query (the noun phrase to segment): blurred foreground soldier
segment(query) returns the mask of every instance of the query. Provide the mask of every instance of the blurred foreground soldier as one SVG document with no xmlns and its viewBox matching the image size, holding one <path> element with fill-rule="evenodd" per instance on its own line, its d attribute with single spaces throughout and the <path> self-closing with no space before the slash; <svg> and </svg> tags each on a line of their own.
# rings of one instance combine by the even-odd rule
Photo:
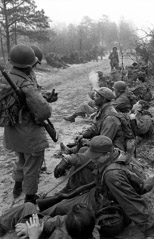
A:
<svg viewBox="0 0 154 239">
<path fill-rule="evenodd" d="M 81 146 L 89 144 L 89 140 L 90 140 L 95 136 L 99 135 L 103 135 L 109 137 L 113 142 L 114 146 L 124 151 L 126 150 L 126 143 L 122 126 L 118 113 L 112 105 L 112 100 L 116 98 L 115 97 L 113 93 L 110 89 L 105 87 L 102 87 L 97 90 L 95 90 L 95 96 L 94 101 L 95 99 L 95 104 L 97 107 L 97 113 L 93 121 L 93 122 L 92 126 L 87 129 L 79 135 L 76 139 L 77 143 L 80 142 Z M 61 147 L 62 153 L 73 153 L 77 152 L 77 147 L 71 148 L 71 149 L 61 144 Z"/>
<path fill-rule="evenodd" d="M 0 226 L 0 236 L 4 236 L 9 230 L 15 230 L 16 234 L 18 238 L 22 238 L 37 239 L 42 238 L 57 239 L 61 238 L 66 239 L 100 239 L 100 237 L 97 229 L 95 226 L 95 218 L 94 214 L 86 205 L 82 204 L 75 204 L 72 208 L 67 215 L 53 217 L 47 216 L 42 213 L 40 214 L 36 209 L 35 205 L 30 203 L 26 203 L 24 204 L 10 209 L 5 213 L 1 219 Z"/>
<path fill-rule="evenodd" d="M 135 104 L 137 100 L 137 99 L 133 93 L 127 91 L 127 87 L 125 82 L 123 81 L 118 81 L 114 83 L 113 88 L 115 95 L 116 99 L 115 100 L 113 103 L 113 105 L 117 111 L 119 111 L 123 113 L 128 113 L 132 108 L 133 104 Z"/>
<path fill-rule="evenodd" d="M 119 68 L 119 58 L 117 50 L 117 47 L 113 47 L 112 51 L 109 56 L 110 61 L 111 71 L 115 69 L 116 70 L 120 69 Z"/>
<path fill-rule="evenodd" d="M 45 131 L 43 126 L 39 122 L 50 118 L 51 114 L 51 108 L 48 102 L 44 98 L 32 81 L 29 76 L 31 72 L 32 67 L 38 60 L 35 56 L 34 51 L 29 47 L 23 44 L 19 44 L 12 48 L 9 60 L 13 67 L 10 73 L 11 80 L 22 90 L 26 99 L 27 106 L 22 107 L 19 114 L 18 121 L 12 126 L 6 126 L 4 130 L 4 143 L 6 148 L 15 152 L 18 158 L 15 162 L 13 173 L 13 177 L 15 181 L 13 192 L 14 199 L 20 195 L 22 191 L 26 194 L 25 202 L 29 201 L 35 203 L 38 196 L 36 195 L 38 188 L 38 178 L 40 170 L 44 157 L 44 150 L 49 146 Z"/>
</svg>

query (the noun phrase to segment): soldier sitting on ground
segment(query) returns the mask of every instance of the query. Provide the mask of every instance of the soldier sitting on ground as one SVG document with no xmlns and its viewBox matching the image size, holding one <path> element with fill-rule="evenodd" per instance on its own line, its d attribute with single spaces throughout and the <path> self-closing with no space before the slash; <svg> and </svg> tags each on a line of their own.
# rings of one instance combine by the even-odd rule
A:
<svg viewBox="0 0 154 239">
<path fill-rule="evenodd" d="M 71 116 L 65 117 L 64 118 L 66 121 L 75 122 L 75 118 L 79 116 L 84 117 L 88 117 L 93 114 L 97 112 L 97 106 L 95 105 L 94 96 L 95 94 L 94 89 L 96 88 L 103 87 L 107 87 L 108 83 L 107 84 L 105 76 L 103 76 L 103 72 L 99 70 L 100 71 L 95 72 L 91 72 L 89 75 L 89 81 L 91 82 L 92 86 L 92 90 L 88 94 L 91 99 L 88 103 L 85 103 L 81 104 Z M 92 117 L 93 118 L 94 114 Z"/>
<path fill-rule="evenodd" d="M 124 81 L 118 81 L 114 83 L 113 88 L 116 98 L 114 102 L 113 101 L 113 105 L 117 111 L 119 111 L 123 113 L 128 113 L 132 108 L 133 104 L 135 104 L 137 100 L 137 98 L 133 93 L 129 92 L 128 92 L 126 84 Z"/>
<path fill-rule="evenodd" d="M 124 127 L 122 127 L 122 122 L 124 123 L 125 120 L 122 120 L 123 116 L 120 116 L 116 110 L 112 105 L 112 103 L 115 98 L 114 94 L 113 93 L 110 89 L 105 87 L 102 87 L 97 90 L 95 90 L 95 103 L 98 109 L 94 119 L 92 125 L 83 132 L 76 137 L 75 147 L 70 148 L 66 146 L 62 143 L 60 145 L 62 153 L 66 153 L 69 154 L 78 152 L 79 146 L 79 144 L 81 148 L 83 145 L 87 145 L 92 138 L 97 135 L 102 135 L 107 136 L 113 140 L 113 142 L 114 146 L 119 148 L 124 151 L 127 151 L 127 146 L 126 146 L 128 141 L 132 141 L 134 138 L 133 134 L 130 128 L 126 135 L 124 132 Z"/>
<path fill-rule="evenodd" d="M 140 231 L 149 239 L 153 239 L 154 227 L 154 219 L 152 214 L 146 201 L 142 196 L 144 194 L 150 191 L 153 187 L 153 176 L 145 181 L 142 167 L 137 160 L 128 157 L 119 150 L 113 147 L 112 141 L 108 137 L 102 136 L 96 136 L 91 140 L 89 148 L 84 153 L 87 158 L 91 159 L 95 166 L 93 172 L 93 176 L 96 183 L 95 193 L 87 192 L 72 199 L 73 200 L 67 199 L 63 200 L 61 204 L 61 210 L 55 210 L 56 205 L 40 213 L 44 216 L 49 215 L 52 217 L 45 217 L 44 230 L 50 234 L 57 224 L 55 223 L 56 215 L 66 215 L 70 210 L 74 211 L 75 206 L 84 194 L 87 195 L 85 204 L 89 206 L 90 209 L 92 205 L 94 210 L 98 210 L 98 207 L 103 208 L 107 203 L 111 202 L 120 206 L 123 212 L 124 222 L 126 222 L 126 218 L 133 221 Z M 0 218 L 0 228 L 4 230 L 4 232 L 9 229 L 13 229 L 16 223 L 25 216 L 34 213 L 38 213 L 35 206 L 33 207 L 31 203 L 27 204 L 27 203 L 16 208 L 12 208 Z M 17 224 L 16 229 L 18 236 L 23 235 L 25 232 L 22 224 Z M 66 227 L 70 236 L 75 237 L 70 232 L 67 226 Z M 92 233 L 94 225 L 90 228 Z M 82 211 L 87 215 L 87 214 L 82 207 Z M 82 236 L 78 238 L 90 238 Z M 93 200 L 89 201 L 90 196 Z M 58 237 L 50 237 L 54 239 Z M 59 228 L 62 232 L 61 228 Z"/>
<path fill-rule="evenodd" d="M 153 129 L 152 116 L 150 112 L 148 110 L 150 106 L 148 102 L 147 101 L 139 100 L 133 107 L 131 112 L 130 117 L 131 120 L 135 120 L 136 128 L 136 130 L 137 142 L 139 142 L 144 138 L 151 135 L 153 133 Z"/>
<path fill-rule="evenodd" d="M 135 85 L 132 89 L 131 87 L 131 90 L 138 99 L 138 100 L 142 99 L 140 100 L 148 101 L 148 102 L 152 100 L 152 94 L 150 88 L 150 87 L 146 81 L 146 78 L 145 73 L 144 75 L 141 71 L 139 75 L 138 73 L 137 81 L 136 79 Z"/>
</svg>

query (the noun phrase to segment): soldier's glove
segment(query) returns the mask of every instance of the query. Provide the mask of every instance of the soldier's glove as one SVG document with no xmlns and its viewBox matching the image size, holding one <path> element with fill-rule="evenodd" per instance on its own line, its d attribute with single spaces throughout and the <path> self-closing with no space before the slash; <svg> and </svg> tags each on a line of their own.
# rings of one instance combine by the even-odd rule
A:
<svg viewBox="0 0 154 239">
<path fill-rule="evenodd" d="M 54 172 L 54 177 L 57 178 L 58 178 L 64 175 L 66 171 L 68 163 L 63 159 L 62 159 L 60 163 L 55 167 Z"/>
<path fill-rule="evenodd" d="M 53 89 L 52 92 L 46 92 L 46 94 L 44 96 L 45 99 L 50 103 L 54 102 L 58 100 L 58 93 L 55 92 L 55 89 Z"/>
</svg>

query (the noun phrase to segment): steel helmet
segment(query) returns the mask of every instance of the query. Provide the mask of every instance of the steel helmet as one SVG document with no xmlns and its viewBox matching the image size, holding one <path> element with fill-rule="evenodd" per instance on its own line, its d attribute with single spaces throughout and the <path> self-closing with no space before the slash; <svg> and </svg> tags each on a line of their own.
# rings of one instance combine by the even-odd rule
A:
<svg viewBox="0 0 154 239">
<path fill-rule="evenodd" d="M 124 81 L 118 81 L 114 83 L 113 88 L 119 91 L 120 92 L 125 92 L 126 88 L 126 85 Z"/>
<path fill-rule="evenodd" d="M 38 47 L 34 45 L 31 46 L 31 47 L 33 50 L 35 54 L 35 55 L 38 59 L 38 63 L 41 64 L 41 63 L 43 56 L 42 52 L 39 47 Z"/>
<path fill-rule="evenodd" d="M 115 97 L 112 91 L 113 90 L 108 89 L 110 88 L 104 87 L 102 87 L 97 90 L 95 90 L 98 94 L 105 98 L 109 100 L 115 99 Z"/>
<path fill-rule="evenodd" d="M 35 58 L 34 50 L 33 52 L 32 48 L 24 44 L 19 44 L 15 46 L 11 49 L 9 61 L 12 65 L 20 68 L 25 68 L 33 66 L 38 60 L 36 56 Z"/>
</svg>

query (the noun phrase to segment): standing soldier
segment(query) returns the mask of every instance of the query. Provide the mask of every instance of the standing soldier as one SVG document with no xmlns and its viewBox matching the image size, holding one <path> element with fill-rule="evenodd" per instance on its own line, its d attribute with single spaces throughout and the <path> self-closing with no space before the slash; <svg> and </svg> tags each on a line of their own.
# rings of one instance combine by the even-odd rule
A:
<svg viewBox="0 0 154 239">
<path fill-rule="evenodd" d="M 10 76 L 13 82 L 21 89 L 24 94 L 26 100 L 26 106 L 24 106 L 20 112 L 18 121 L 12 126 L 6 126 L 4 129 L 4 143 L 7 149 L 14 151 L 17 155 L 17 159 L 15 163 L 13 173 L 13 177 L 15 181 L 13 192 L 14 198 L 16 198 L 21 195 L 22 190 L 25 194 L 25 202 L 29 202 L 36 203 L 38 186 L 38 178 L 42 161 L 44 158 L 44 150 L 49 146 L 44 128 L 39 122 L 46 120 L 51 116 L 51 108 L 49 104 L 38 89 L 36 85 L 32 81 L 29 76 L 31 72 L 31 68 L 38 60 L 35 56 L 34 51 L 29 47 L 23 44 L 19 44 L 12 48 L 9 60 L 13 67 L 10 73 Z"/>
<path fill-rule="evenodd" d="M 116 70 L 120 69 L 119 68 L 119 58 L 117 50 L 117 47 L 113 47 L 112 51 L 109 56 L 110 61 L 111 71 L 115 69 Z"/>
</svg>

